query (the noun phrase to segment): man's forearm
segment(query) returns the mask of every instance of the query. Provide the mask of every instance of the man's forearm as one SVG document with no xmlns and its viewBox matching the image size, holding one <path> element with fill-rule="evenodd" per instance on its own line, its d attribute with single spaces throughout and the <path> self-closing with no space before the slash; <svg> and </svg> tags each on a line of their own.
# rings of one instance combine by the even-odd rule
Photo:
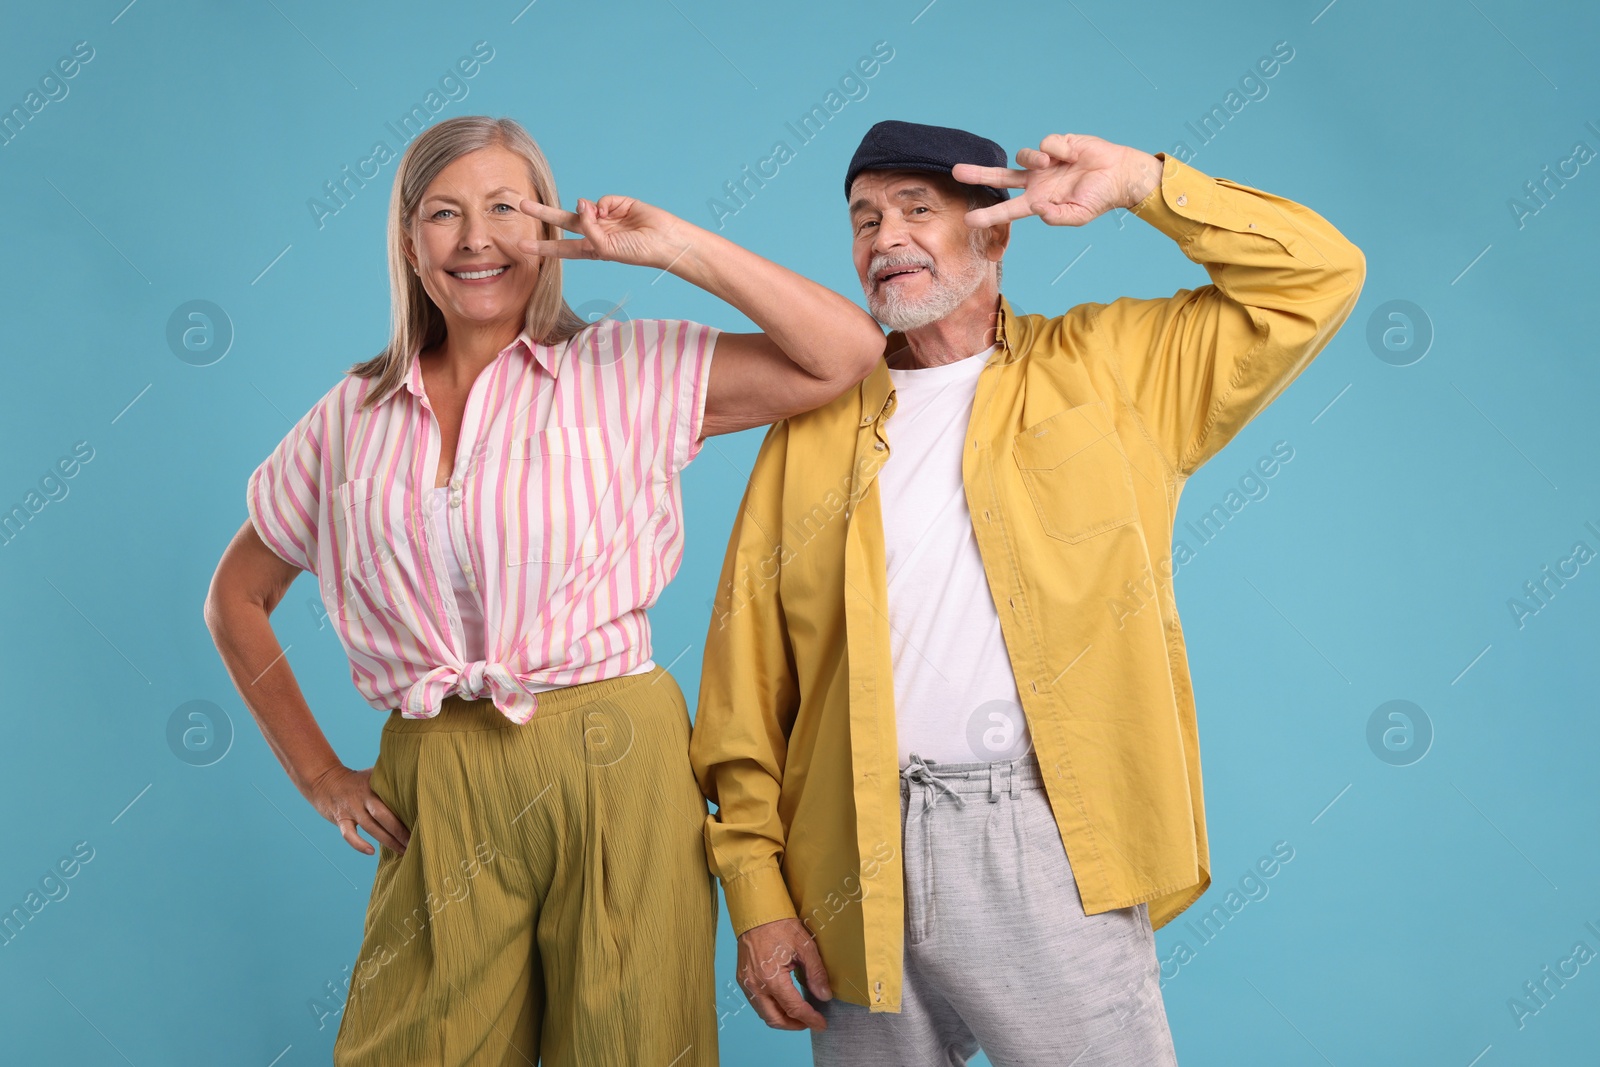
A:
<svg viewBox="0 0 1600 1067">
<path fill-rule="evenodd" d="M 1130 211 L 1175 242 L 1184 256 L 1204 267 L 1212 282 L 1159 301 L 1122 298 L 1097 310 L 1094 323 L 1109 363 L 1120 368 L 1120 378 L 1175 471 L 1187 476 L 1221 448 L 1287 386 L 1334 334 L 1353 308 L 1365 277 L 1365 259 L 1359 249 L 1325 219 L 1307 207 L 1268 192 L 1204 174 L 1170 156 L 1164 156 L 1161 181 Z"/>
<path fill-rule="evenodd" d="M 787 837 L 781 810 L 789 737 L 800 702 L 799 680 L 795 675 L 775 569 L 785 559 L 781 543 L 771 535 L 783 529 L 781 497 L 787 458 L 788 424 L 780 422 L 769 430 L 758 453 L 724 558 L 705 646 L 697 708 L 689 748 L 690 764 L 701 790 L 718 809 L 707 817 L 704 836 L 709 866 L 722 882 L 735 932 L 796 914 L 781 868 Z"/>
</svg>

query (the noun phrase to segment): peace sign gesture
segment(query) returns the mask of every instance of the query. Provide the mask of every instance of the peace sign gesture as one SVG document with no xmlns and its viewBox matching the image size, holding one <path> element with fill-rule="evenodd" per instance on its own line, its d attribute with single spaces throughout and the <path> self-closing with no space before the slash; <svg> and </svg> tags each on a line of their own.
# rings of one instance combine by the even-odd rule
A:
<svg viewBox="0 0 1600 1067">
<path fill-rule="evenodd" d="M 525 213 L 569 232 L 581 234 L 579 239 L 519 240 L 518 247 L 529 255 L 603 260 L 662 268 L 667 267 L 691 245 L 681 220 L 669 212 L 630 197 L 607 194 L 597 201 L 577 200 L 577 211 L 567 211 L 529 199 L 520 200 L 519 208 Z"/>
<path fill-rule="evenodd" d="M 965 220 L 971 227 L 985 227 L 1035 214 L 1051 225 L 1082 226 L 1115 207 L 1130 208 L 1140 202 L 1159 182 L 1163 163 L 1153 155 L 1088 134 L 1053 134 L 1043 139 L 1038 149 L 1021 148 L 1015 157 L 1022 170 L 957 163 L 951 176 L 964 183 L 1025 190 L 1021 196 L 966 213 Z"/>
</svg>

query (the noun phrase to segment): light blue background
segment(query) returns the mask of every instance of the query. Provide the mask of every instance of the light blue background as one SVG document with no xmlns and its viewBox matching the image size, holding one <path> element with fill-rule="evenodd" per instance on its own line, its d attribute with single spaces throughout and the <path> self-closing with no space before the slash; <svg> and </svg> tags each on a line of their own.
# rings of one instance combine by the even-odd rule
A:
<svg viewBox="0 0 1600 1067">
<path fill-rule="evenodd" d="M 1519 1029 L 1506 1002 L 1600 927 L 1595 646 L 1600 565 L 1589 564 L 1519 629 L 1506 602 L 1581 539 L 1597 551 L 1594 294 L 1600 163 L 1589 163 L 1520 228 L 1507 202 L 1581 140 L 1600 150 L 1599 18 L 1588 5 L 1455 2 L 978 4 L 970 0 L 768 6 L 683 0 L 620 4 L 199 3 L 8 5 L 0 38 L 0 103 L 9 109 L 81 39 L 95 56 L 0 154 L 6 240 L 0 282 L 6 328 L 0 510 L 18 503 L 78 440 L 95 455 L 0 553 L 5 770 L 0 785 L 0 908 L 16 905 L 79 840 L 95 855 L 0 953 L 0 1058 L 12 1063 L 249 1065 L 326 1063 L 337 1023 L 307 1007 L 354 959 L 375 860 L 350 850 L 291 786 L 230 684 L 200 615 L 217 556 L 243 521 L 246 476 L 345 367 L 384 345 L 389 315 L 382 232 L 393 164 L 319 230 L 306 202 L 376 140 L 480 39 L 495 56 L 440 115 L 509 114 L 526 124 L 551 157 L 564 198 L 632 193 L 707 226 L 721 185 L 755 162 L 879 40 L 895 57 L 721 232 L 859 299 L 847 249 L 841 171 L 864 129 L 886 116 L 971 128 L 1015 149 L 1053 132 L 1087 132 L 1152 151 L 1168 150 L 1280 40 L 1295 56 L 1195 157 L 1194 167 L 1312 205 L 1366 251 L 1370 275 L 1350 322 L 1295 384 L 1188 485 L 1178 521 L 1197 519 L 1279 440 L 1295 457 L 1177 576 L 1201 723 L 1216 889 L 1156 938 L 1164 958 L 1184 939 L 1196 953 L 1163 990 L 1182 1064 L 1593 1064 L 1600 1056 L 1600 962 L 1587 965 Z M 1021 309 L 1055 314 L 1080 301 L 1166 294 L 1207 280 L 1165 237 L 1125 214 L 1077 230 L 1018 224 L 1005 270 L 1006 292 Z M 653 613 L 656 649 L 694 700 L 711 593 L 759 430 L 715 441 L 684 474 L 690 541 L 680 574 Z M 301 685 L 345 763 L 371 765 L 382 719 L 353 691 L 343 653 L 306 577 L 273 617 Z M 611 264 L 569 267 L 570 302 L 627 299 L 627 313 L 745 326 L 738 314 L 676 279 Z M 806 1036 L 767 1031 L 731 985 L 722 985 L 724 1063 L 809 1064 Z M 164 336 L 173 310 L 195 298 L 220 304 L 237 333 L 225 358 L 202 368 L 177 359 Z M 224 759 L 195 768 L 168 749 L 167 720 L 191 699 L 219 704 L 235 732 Z M 1368 747 L 1368 717 L 1394 698 L 1420 705 L 1436 736 L 1421 762 L 1394 767 Z M 1207 946 L 1183 929 L 1280 840 L 1295 856 Z M 1391 299 L 1419 304 L 1435 336 L 1420 362 L 1391 366 L 1367 342 L 1368 321 Z M 733 939 L 723 919 L 718 982 L 732 979 Z"/>
</svg>

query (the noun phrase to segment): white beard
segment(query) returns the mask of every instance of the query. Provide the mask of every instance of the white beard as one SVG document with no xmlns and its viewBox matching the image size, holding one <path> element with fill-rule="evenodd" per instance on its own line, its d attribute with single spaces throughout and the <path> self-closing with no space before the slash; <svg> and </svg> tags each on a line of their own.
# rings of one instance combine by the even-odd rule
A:
<svg viewBox="0 0 1600 1067">
<path fill-rule="evenodd" d="M 971 296 L 984 281 L 988 265 L 977 236 L 983 231 L 975 231 L 969 255 L 953 274 L 936 272 L 930 259 L 924 256 L 876 256 L 869 266 L 868 277 L 873 277 L 886 266 L 921 265 L 930 272 L 930 291 L 917 300 L 902 298 L 892 287 L 880 298 L 864 288 L 870 312 L 877 321 L 893 330 L 904 332 L 930 324 L 950 314 Z"/>
</svg>

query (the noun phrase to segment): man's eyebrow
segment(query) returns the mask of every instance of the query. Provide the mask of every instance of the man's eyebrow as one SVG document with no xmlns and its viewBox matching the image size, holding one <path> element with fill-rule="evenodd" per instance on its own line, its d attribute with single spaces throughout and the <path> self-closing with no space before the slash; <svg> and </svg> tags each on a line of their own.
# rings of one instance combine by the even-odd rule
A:
<svg viewBox="0 0 1600 1067">
<path fill-rule="evenodd" d="M 925 199 L 930 196 L 930 188 L 921 184 L 902 188 L 892 194 L 892 198 L 897 200 L 918 199 Z M 849 213 L 853 215 L 860 211 L 872 207 L 866 198 L 859 198 L 850 205 Z"/>
</svg>

